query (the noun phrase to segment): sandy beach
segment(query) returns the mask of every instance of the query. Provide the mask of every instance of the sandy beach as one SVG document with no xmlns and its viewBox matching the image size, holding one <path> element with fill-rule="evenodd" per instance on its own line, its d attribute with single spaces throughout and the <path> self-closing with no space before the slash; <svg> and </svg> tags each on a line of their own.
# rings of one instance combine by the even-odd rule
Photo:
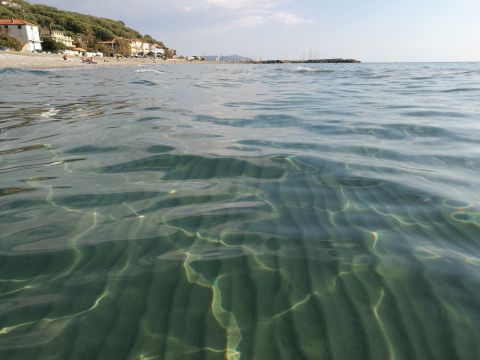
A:
<svg viewBox="0 0 480 360">
<path fill-rule="evenodd" d="M 67 62 L 63 59 L 61 54 L 49 54 L 23 53 L 7 51 L 0 51 L 0 68 L 40 69 L 59 68 L 88 67 L 115 66 L 129 66 L 153 64 L 174 64 L 187 63 L 187 61 L 181 60 L 167 60 L 137 59 L 133 58 L 129 59 L 122 59 L 118 60 L 113 58 L 94 58 L 94 61 L 98 64 L 88 64 L 82 63 L 81 57 L 75 56 L 69 56 Z"/>
</svg>

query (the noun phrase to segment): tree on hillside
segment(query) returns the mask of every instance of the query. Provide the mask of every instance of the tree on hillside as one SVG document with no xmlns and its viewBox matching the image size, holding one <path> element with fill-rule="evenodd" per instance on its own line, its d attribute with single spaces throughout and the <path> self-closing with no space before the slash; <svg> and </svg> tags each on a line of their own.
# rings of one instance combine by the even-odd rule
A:
<svg viewBox="0 0 480 360">
<path fill-rule="evenodd" d="M 8 36 L 5 32 L 0 30 L 0 47 L 4 47 L 13 49 L 19 51 L 22 49 L 21 43 L 17 40 Z"/>
<path fill-rule="evenodd" d="M 115 51 L 110 47 L 107 46 L 103 44 L 97 43 L 95 50 L 96 52 L 100 52 L 106 55 L 107 56 L 111 56 L 112 58 L 115 54 Z"/>
<path fill-rule="evenodd" d="M 6 7 L 2 6 L 0 6 L 0 18 L 9 18 L 16 17 L 16 13 L 10 9 Z"/>
<path fill-rule="evenodd" d="M 68 32 L 71 37 L 81 36 L 83 44 L 82 48 L 94 50 L 98 41 L 105 41 L 112 40 L 116 38 L 131 39 L 139 39 L 152 44 L 156 43 L 167 49 L 163 43 L 155 39 L 149 35 L 142 36 L 139 32 L 126 26 L 124 22 L 66 11 L 60 10 L 54 7 L 34 4 L 30 4 L 25 0 L 25 19 L 44 28 Z M 0 18 L 23 18 L 22 10 L 18 8 L 9 8 L 4 6 L 0 6 Z"/>
<path fill-rule="evenodd" d="M 157 44 L 161 46 L 161 47 L 165 47 L 164 46 L 163 42 L 159 41 L 155 39 L 150 35 L 147 34 L 143 36 L 143 41 L 144 41 L 151 44 Z"/>
<path fill-rule="evenodd" d="M 85 33 L 90 33 L 90 28 L 82 22 L 75 19 L 69 19 L 66 23 L 63 30 L 67 30 L 76 33 L 80 34 Z"/>
<path fill-rule="evenodd" d="M 45 51 L 52 52 L 56 53 L 68 49 L 68 47 L 61 43 L 57 42 L 50 38 L 47 37 L 42 40 L 42 49 Z"/>
<path fill-rule="evenodd" d="M 172 59 L 175 55 L 176 57 L 176 51 L 172 49 L 166 49 L 165 53 L 165 57 L 166 57 L 170 59 Z"/>
<path fill-rule="evenodd" d="M 94 29 L 94 33 L 95 37 L 101 41 L 107 41 L 112 40 L 115 38 L 115 34 L 111 31 L 108 29 L 106 29 L 101 27 L 97 27 L 95 28 Z"/>
<path fill-rule="evenodd" d="M 147 34 L 143 36 L 143 41 L 144 41 L 151 44 L 156 43 L 156 40 L 151 36 Z"/>
<path fill-rule="evenodd" d="M 84 34 L 78 36 L 77 42 L 80 42 L 82 46 L 79 46 L 82 48 L 91 51 L 95 50 L 98 42 L 95 36 L 90 34 Z"/>
<path fill-rule="evenodd" d="M 123 56 L 130 57 L 131 55 L 131 51 L 130 42 L 127 40 L 119 38 L 115 39 L 116 44 L 115 48 L 110 47 L 110 46 L 98 43 L 96 46 L 96 51 L 102 52 L 108 56 L 114 56 L 118 54 L 122 55 Z"/>
<path fill-rule="evenodd" d="M 116 41 L 118 45 L 117 53 L 118 53 L 124 56 L 131 56 L 131 48 L 130 43 L 128 40 L 122 39 L 116 39 Z"/>
</svg>

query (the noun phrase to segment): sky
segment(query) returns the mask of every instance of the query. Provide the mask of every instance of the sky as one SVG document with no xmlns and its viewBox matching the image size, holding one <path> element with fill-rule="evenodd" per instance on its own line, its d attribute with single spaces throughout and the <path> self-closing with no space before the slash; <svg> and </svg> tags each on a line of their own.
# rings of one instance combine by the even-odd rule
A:
<svg viewBox="0 0 480 360">
<path fill-rule="evenodd" d="M 143 33 L 149 34 L 185 55 L 226 55 L 237 54 L 258 59 L 338 58 L 353 58 L 365 61 L 480 61 L 480 0 L 227 0 L 36 0 L 30 2 L 55 6 L 61 9 L 75 11 L 124 21 L 129 26 Z"/>
</svg>

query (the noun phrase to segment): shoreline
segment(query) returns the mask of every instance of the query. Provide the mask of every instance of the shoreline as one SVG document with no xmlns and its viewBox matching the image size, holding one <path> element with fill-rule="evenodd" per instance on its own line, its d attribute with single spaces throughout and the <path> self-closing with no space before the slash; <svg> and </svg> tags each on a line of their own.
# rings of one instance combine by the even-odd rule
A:
<svg viewBox="0 0 480 360">
<path fill-rule="evenodd" d="M 72 56 L 66 61 L 62 58 L 63 54 L 49 54 L 25 53 L 10 51 L 0 51 L 0 69 L 10 68 L 14 69 L 37 70 L 79 68 L 85 68 L 92 69 L 94 68 L 119 67 L 149 65 L 168 65 L 191 64 L 227 64 L 225 65 L 236 64 L 267 65 L 270 64 L 328 64 L 351 63 L 360 63 L 359 61 L 353 60 L 335 59 L 313 60 L 274 60 L 243 62 L 234 62 L 198 61 L 191 61 L 180 59 L 165 60 L 142 58 L 127 58 L 119 59 L 102 57 L 94 58 L 95 64 L 82 63 L 81 58 L 76 56 Z"/>
<path fill-rule="evenodd" d="M 72 56 L 66 61 L 63 59 L 61 54 L 47 54 L 21 53 L 9 51 L 0 52 L 0 69 L 12 68 L 13 69 L 38 70 L 75 68 L 76 69 L 83 68 L 88 69 L 114 67 L 123 67 L 145 65 L 158 65 L 197 64 L 219 64 L 215 62 L 203 61 L 192 62 L 185 60 L 161 60 L 128 58 L 118 60 L 114 58 L 94 58 L 95 64 L 87 64 L 82 62 L 80 57 Z"/>
</svg>

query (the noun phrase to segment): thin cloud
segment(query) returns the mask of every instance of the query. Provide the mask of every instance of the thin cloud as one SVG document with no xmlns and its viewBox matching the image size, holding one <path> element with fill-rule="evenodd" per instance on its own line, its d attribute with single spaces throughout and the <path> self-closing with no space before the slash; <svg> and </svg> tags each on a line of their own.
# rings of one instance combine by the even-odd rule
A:
<svg viewBox="0 0 480 360">
<path fill-rule="evenodd" d="M 266 9 L 274 7 L 286 2 L 285 0 L 202 0 L 195 2 L 201 6 L 203 5 L 231 10 L 244 11 L 252 11 Z"/>
<path fill-rule="evenodd" d="M 285 12 L 276 12 L 271 15 L 270 18 L 271 19 L 278 22 L 282 24 L 289 25 L 309 24 L 314 23 L 314 20 L 308 19 L 304 19 L 297 15 L 293 13 Z"/>
<path fill-rule="evenodd" d="M 308 19 L 304 19 L 295 14 L 286 12 L 277 12 L 267 16 L 257 15 L 247 16 L 236 19 L 228 24 L 228 28 L 242 28 L 259 26 L 264 25 L 270 23 L 275 23 L 283 25 L 292 26 L 304 24 L 311 24 L 315 21 Z"/>
<path fill-rule="evenodd" d="M 67 7 L 64 0 L 30 0 L 34 2 L 47 3 L 65 9 L 82 11 L 103 16 L 109 16 L 115 19 L 131 18 L 134 26 L 141 17 L 149 19 L 154 16 L 164 17 L 164 13 L 173 14 L 191 29 L 206 30 L 213 28 L 249 28 L 272 24 L 278 24 L 288 26 L 296 26 L 313 23 L 311 19 L 306 19 L 290 9 L 297 4 L 300 0 L 177 0 L 173 2 L 169 0 L 138 0 L 133 3 L 129 0 L 108 0 L 100 2 L 96 0 L 87 0 L 71 3 Z M 145 8 L 149 8 L 149 13 L 145 16 Z"/>
<path fill-rule="evenodd" d="M 262 9 L 271 8 L 279 5 L 286 1 L 276 0 L 263 0 L 265 1 L 259 0 L 204 0 L 203 2 L 210 5 L 226 9 L 233 10 L 245 10 Z"/>
<path fill-rule="evenodd" d="M 263 16 L 259 15 L 253 15 L 251 16 L 247 16 L 236 19 L 228 24 L 229 29 L 230 28 L 245 28 L 258 26 L 263 25 L 267 22 L 268 19 Z"/>
<path fill-rule="evenodd" d="M 197 0 L 196 2 L 188 1 L 178 5 L 182 10 L 190 13 L 195 12 L 199 16 L 215 9 L 216 20 L 220 20 L 221 24 L 217 22 L 213 25 L 215 27 L 238 28 L 255 27 L 271 23 L 292 26 L 315 23 L 310 19 L 306 19 L 292 12 L 281 10 L 282 6 L 295 1 L 296 0 Z"/>
</svg>

